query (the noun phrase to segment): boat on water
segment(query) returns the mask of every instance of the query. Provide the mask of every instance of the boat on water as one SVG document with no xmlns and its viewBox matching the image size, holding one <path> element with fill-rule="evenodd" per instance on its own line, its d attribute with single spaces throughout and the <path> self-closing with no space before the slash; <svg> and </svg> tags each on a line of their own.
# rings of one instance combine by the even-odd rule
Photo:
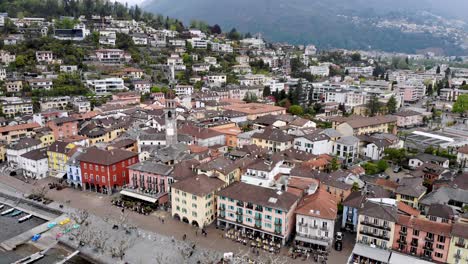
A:
<svg viewBox="0 0 468 264">
<path fill-rule="evenodd" d="M 28 220 L 33 216 L 32 214 L 28 214 L 28 215 L 22 217 L 18 219 L 18 222 L 21 223 Z"/>
<path fill-rule="evenodd" d="M 3 216 L 8 214 L 14 211 L 15 209 L 16 208 L 12 208 L 8 209 L 4 211 L 0 214 L 1 215 Z"/>
<path fill-rule="evenodd" d="M 20 210 L 15 210 L 10 216 L 14 217 L 19 215 L 23 212 Z"/>
<path fill-rule="evenodd" d="M 4 208 L 4 204 L 1 204 L 0 207 L 0 209 L 3 209 Z"/>
</svg>

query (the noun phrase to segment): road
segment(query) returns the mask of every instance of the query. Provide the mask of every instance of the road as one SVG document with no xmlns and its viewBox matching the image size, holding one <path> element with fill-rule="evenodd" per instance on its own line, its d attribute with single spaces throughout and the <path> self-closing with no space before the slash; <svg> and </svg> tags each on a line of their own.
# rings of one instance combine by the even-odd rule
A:
<svg viewBox="0 0 468 264">
<path fill-rule="evenodd" d="M 249 248 L 242 245 L 223 238 L 223 232 L 216 229 L 214 225 L 209 226 L 206 230 L 208 234 L 207 237 L 196 235 L 195 228 L 172 218 L 169 212 L 161 211 L 157 211 L 152 215 L 146 216 L 132 212 L 129 215 L 129 222 L 142 229 L 178 239 L 181 239 L 184 234 L 187 236 L 187 240 L 195 242 L 199 246 L 203 248 L 215 250 L 221 252 L 247 252 Z M 111 205 L 112 196 L 105 195 L 66 188 L 60 191 L 54 190 L 49 190 L 46 195 L 50 199 L 76 209 L 84 209 L 97 216 L 103 219 L 118 219 L 121 215 L 121 208 L 116 207 Z M 23 182 L 13 177 L 7 176 L 0 176 L 0 182 L 11 187 L 19 193 L 28 194 L 47 186 L 48 183 L 54 180 L 48 178 L 38 181 L 33 184 Z M 338 252 L 332 249 L 332 252 L 329 257 L 328 263 L 345 263 L 352 250 L 354 243 L 354 237 L 347 233 L 342 251 Z M 301 260 L 293 260 L 288 257 L 288 263 L 305 263 Z M 288 249 L 283 249 L 282 254 L 286 254 Z"/>
</svg>

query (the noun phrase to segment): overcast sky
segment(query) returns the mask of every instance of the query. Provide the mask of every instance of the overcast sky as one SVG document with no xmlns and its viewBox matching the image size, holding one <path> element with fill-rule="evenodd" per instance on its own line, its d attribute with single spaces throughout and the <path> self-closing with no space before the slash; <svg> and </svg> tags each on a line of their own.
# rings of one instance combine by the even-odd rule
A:
<svg viewBox="0 0 468 264">
<path fill-rule="evenodd" d="M 115 0 L 117 1 L 125 4 L 126 3 L 130 4 L 128 5 L 140 4 L 145 0 Z"/>
</svg>

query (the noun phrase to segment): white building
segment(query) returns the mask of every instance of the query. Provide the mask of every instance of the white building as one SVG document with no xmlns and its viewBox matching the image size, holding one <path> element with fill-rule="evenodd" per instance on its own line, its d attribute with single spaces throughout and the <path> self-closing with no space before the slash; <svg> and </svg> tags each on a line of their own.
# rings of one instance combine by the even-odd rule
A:
<svg viewBox="0 0 468 264">
<path fill-rule="evenodd" d="M 100 45 L 115 46 L 116 42 L 116 32 L 114 31 L 104 31 L 104 30 L 99 32 L 100 36 L 99 37 L 99 43 Z"/>
<path fill-rule="evenodd" d="M 104 78 L 106 79 L 92 80 L 87 80 L 86 83 L 88 87 L 92 89 L 98 94 L 104 94 L 109 93 L 113 91 L 125 90 L 124 82 L 122 78 Z"/>
<path fill-rule="evenodd" d="M 53 84 L 52 80 L 48 79 L 40 78 L 36 78 L 34 79 L 28 80 L 29 85 L 32 90 L 49 90 L 52 88 Z"/>
<path fill-rule="evenodd" d="M 310 72 L 312 75 L 323 76 L 329 76 L 330 70 L 329 66 L 327 65 L 324 65 L 320 66 L 310 66 L 309 68 Z"/>
<path fill-rule="evenodd" d="M 374 68 L 375 67 L 369 66 L 365 67 L 345 67 L 345 72 L 347 72 L 351 75 L 359 75 L 368 76 L 372 75 Z"/>
<path fill-rule="evenodd" d="M 208 41 L 200 38 L 193 38 L 188 40 L 188 41 L 192 46 L 192 48 L 197 49 L 207 49 L 208 45 Z"/>
<path fill-rule="evenodd" d="M 19 168 L 23 170 L 23 175 L 30 178 L 35 179 L 42 179 L 47 177 L 48 167 L 48 163 L 47 148 L 43 148 L 41 149 L 36 149 L 23 154 L 19 157 L 18 164 Z"/>
<path fill-rule="evenodd" d="M 210 75 L 206 76 L 207 82 L 208 80 L 208 85 L 211 87 L 219 86 L 223 86 L 227 81 L 227 76 L 223 74 L 212 74 L 214 75 Z"/>
<path fill-rule="evenodd" d="M 98 61 L 104 63 L 108 63 L 112 64 L 115 63 L 128 62 L 131 60 L 131 56 L 124 51 L 119 49 L 100 49 L 95 52 L 95 56 Z"/>
<path fill-rule="evenodd" d="M 85 113 L 91 111 L 91 103 L 87 100 L 83 98 L 78 98 L 74 100 L 73 99 L 72 103 L 74 110 L 78 112 L 79 113 Z"/>
<path fill-rule="evenodd" d="M 333 149 L 333 154 L 344 161 L 345 164 L 349 164 L 354 162 L 354 160 L 358 157 L 359 139 L 353 136 L 347 136 L 341 138 L 336 141 L 334 146 Z"/>
<path fill-rule="evenodd" d="M 175 90 L 176 95 L 179 96 L 190 96 L 192 95 L 194 90 L 193 86 L 189 85 L 176 85 Z"/>
<path fill-rule="evenodd" d="M 275 183 L 275 176 L 281 172 L 281 166 L 284 162 L 280 161 L 277 162 L 270 160 L 271 161 L 259 159 L 256 162 L 248 166 L 247 165 L 247 170 L 241 177 L 241 181 L 251 185 L 255 185 L 268 188 L 274 187 Z"/>
<path fill-rule="evenodd" d="M 14 54 L 9 53 L 8 51 L 0 50 L 0 64 L 7 65 L 7 67 L 10 63 L 15 62 L 16 59 L 16 55 Z"/>
<path fill-rule="evenodd" d="M 1 107 L 4 115 L 8 117 L 13 117 L 17 115 L 29 115 L 33 114 L 33 109 L 32 100 L 30 99 L 25 99 L 17 97 L 3 97 L 1 100 Z"/>
<path fill-rule="evenodd" d="M 334 142 L 330 138 L 324 134 L 318 133 L 313 133 L 311 134 L 307 134 L 303 136 L 296 137 L 293 142 L 294 148 L 303 151 L 316 155 L 327 154 L 331 154 Z"/>
<path fill-rule="evenodd" d="M 31 138 L 23 138 L 18 141 L 7 146 L 6 151 L 6 157 L 9 165 L 18 165 L 20 160 L 20 156 L 26 153 L 36 149 L 40 148 L 42 142 L 39 140 Z"/>
<path fill-rule="evenodd" d="M 60 72 L 71 73 L 77 72 L 78 70 L 78 66 L 76 65 L 61 65 L 60 68 Z"/>
<path fill-rule="evenodd" d="M 7 76 L 6 71 L 6 69 L 2 67 L 0 67 L 0 81 L 4 81 L 5 80 Z"/>
<path fill-rule="evenodd" d="M 216 52 L 227 53 L 233 53 L 233 47 L 229 44 L 224 44 L 215 42 L 211 42 L 211 50 Z"/>
<path fill-rule="evenodd" d="M 43 62 L 49 63 L 53 62 L 54 58 L 53 57 L 53 52 L 51 51 L 36 51 L 36 61 L 40 63 Z"/>
<path fill-rule="evenodd" d="M 142 46 L 146 46 L 148 43 L 148 39 L 146 35 L 138 34 L 132 36 L 132 39 L 135 45 Z"/>
</svg>

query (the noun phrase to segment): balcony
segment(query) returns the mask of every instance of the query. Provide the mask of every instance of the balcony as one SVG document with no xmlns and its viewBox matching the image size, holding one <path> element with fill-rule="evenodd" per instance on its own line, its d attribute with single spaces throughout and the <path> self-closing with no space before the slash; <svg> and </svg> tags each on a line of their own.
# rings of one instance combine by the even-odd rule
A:
<svg viewBox="0 0 468 264">
<path fill-rule="evenodd" d="M 223 213 L 219 213 L 218 216 L 219 218 L 223 218 L 224 219 L 225 218 L 225 214 Z"/>
<path fill-rule="evenodd" d="M 425 239 L 427 241 L 433 242 L 434 241 L 434 237 L 430 237 L 426 236 Z"/>
<path fill-rule="evenodd" d="M 461 260 L 461 254 L 458 252 L 454 254 L 454 258 L 459 260 L 460 258 Z"/>
<path fill-rule="evenodd" d="M 244 203 L 240 201 L 239 201 L 235 204 L 240 207 L 244 207 Z"/>
<path fill-rule="evenodd" d="M 425 249 L 423 250 L 433 251 L 433 247 L 431 246 L 424 245 L 423 249 Z"/>
<path fill-rule="evenodd" d="M 243 212 L 242 211 L 236 211 L 236 215 L 241 215 L 239 216 L 243 215 Z"/>
<path fill-rule="evenodd" d="M 255 228 L 261 229 L 262 227 L 261 223 L 256 222 L 255 224 Z"/>
<path fill-rule="evenodd" d="M 257 206 L 255 209 L 255 211 L 263 212 L 263 207 L 261 207 Z"/>
<path fill-rule="evenodd" d="M 255 215 L 255 219 L 257 220 L 261 220 L 261 218 L 262 220 L 261 215 Z"/>
<path fill-rule="evenodd" d="M 390 237 L 382 234 L 376 233 L 372 233 L 374 232 L 368 231 L 360 230 L 360 233 L 366 235 L 366 236 L 370 236 L 375 238 L 384 240 L 389 241 L 390 239 Z"/>
<path fill-rule="evenodd" d="M 407 231 L 406 230 L 404 231 L 405 230 L 401 230 L 400 229 L 399 234 L 403 235 L 407 235 Z"/>
<path fill-rule="evenodd" d="M 253 209 L 253 205 L 249 203 L 246 204 L 248 205 L 244 206 L 249 209 Z"/>
<path fill-rule="evenodd" d="M 322 231 L 328 231 L 328 226 L 321 226 L 320 229 Z"/>
<path fill-rule="evenodd" d="M 418 242 L 416 241 L 411 241 L 411 246 L 417 247 L 418 246 Z"/>
<path fill-rule="evenodd" d="M 381 229 L 389 231 L 391 231 L 391 228 L 388 226 L 384 225 L 374 224 L 373 222 L 367 221 L 364 220 L 364 221 L 359 222 L 363 225 L 364 225 L 372 227 Z"/>
<path fill-rule="evenodd" d="M 402 239 L 399 239 L 397 242 L 401 244 L 406 245 L 407 243 L 407 241 Z"/>
<path fill-rule="evenodd" d="M 275 228 L 275 232 L 274 230 L 275 234 L 281 234 L 282 233 L 281 229 L 279 229 Z"/>
<path fill-rule="evenodd" d="M 299 226 L 306 227 L 308 227 L 308 224 L 306 223 L 299 222 Z"/>
<path fill-rule="evenodd" d="M 236 222 L 238 223 L 242 223 L 243 222 L 242 218 L 236 218 Z"/>
<path fill-rule="evenodd" d="M 458 241 L 456 243 L 455 241 L 455 246 L 458 247 L 464 248 L 466 245 L 464 242 Z"/>
<path fill-rule="evenodd" d="M 225 211 L 226 210 L 225 206 L 220 206 L 219 209 L 221 211 Z"/>
</svg>

